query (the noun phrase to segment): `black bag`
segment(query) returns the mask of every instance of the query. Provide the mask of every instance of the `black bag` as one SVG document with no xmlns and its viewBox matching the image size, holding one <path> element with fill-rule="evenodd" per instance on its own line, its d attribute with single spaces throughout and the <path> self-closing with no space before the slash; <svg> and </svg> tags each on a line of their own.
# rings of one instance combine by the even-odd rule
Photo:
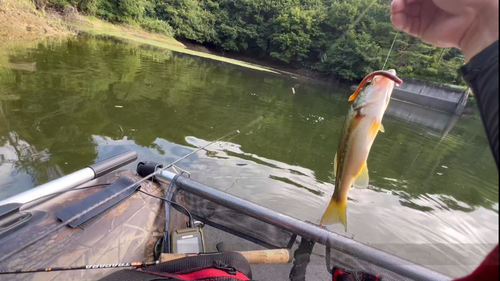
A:
<svg viewBox="0 0 500 281">
<path fill-rule="evenodd" d="M 251 280 L 252 276 L 251 269 L 249 264 L 245 257 L 238 253 L 232 252 L 221 252 L 223 253 L 204 254 L 187 257 L 136 270 L 121 270 L 113 273 L 101 279 L 101 281 L 142 281 L 165 280 L 203 280 L 232 281 Z"/>
</svg>

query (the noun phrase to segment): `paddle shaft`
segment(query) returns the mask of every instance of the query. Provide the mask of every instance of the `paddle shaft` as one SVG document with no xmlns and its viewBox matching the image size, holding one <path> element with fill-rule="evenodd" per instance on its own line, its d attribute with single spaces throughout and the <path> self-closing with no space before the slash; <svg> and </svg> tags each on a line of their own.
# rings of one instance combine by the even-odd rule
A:
<svg viewBox="0 0 500 281">
<path fill-rule="evenodd" d="M 274 250 L 267 250 L 245 251 L 241 251 L 237 252 L 245 257 L 249 264 L 274 264 L 289 263 L 291 262 L 291 258 L 289 250 L 285 249 L 276 249 Z M 191 256 L 196 256 L 201 254 L 162 254 L 160 260 L 161 262 L 165 262 Z"/>
</svg>

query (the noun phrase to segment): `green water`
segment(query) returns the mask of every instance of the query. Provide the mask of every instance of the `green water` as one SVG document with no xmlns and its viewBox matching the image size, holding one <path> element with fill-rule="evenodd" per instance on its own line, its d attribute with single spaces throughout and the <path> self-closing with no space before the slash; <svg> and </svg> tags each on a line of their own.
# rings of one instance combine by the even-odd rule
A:
<svg viewBox="0 0 500 281">
<path fill-rule="evenodd" d="M 347 99 L 352 92 L 346 87 L 243 68 L 226 63 L 147 47 L 130 46 L 111 40 L 78 38 L 61 43 L 43 42 L 34 49 L 12 51 L 0 68 L 0 199 L 13 195 L 129 149 L 137 150 L 140 162 L 146 160 L 168 163 L 213 140 L 238 129 L 239 134 L 209 147 L 179 163 L 180 167 L 188 170 L 196 180 L 292 216 L 317 223 L 333 192 L 332 165 L 343 119 L 349 107 Z M 340 225 L 328 226 L 331 230 L 454 276 L 466 273 L 477 265 L 498 240 L 498 174 L 480 120 L 476 118 L 461 118 L 454 120 L 448 115 L 392 100 L 384 120 L 385 132 L 378 135 L 369 157 L 370 187 L 363 190 L 351 189 L 348 211 L 348 232 Z M 126 166 L 133 169 L 137 163 Z"/>
</svg>

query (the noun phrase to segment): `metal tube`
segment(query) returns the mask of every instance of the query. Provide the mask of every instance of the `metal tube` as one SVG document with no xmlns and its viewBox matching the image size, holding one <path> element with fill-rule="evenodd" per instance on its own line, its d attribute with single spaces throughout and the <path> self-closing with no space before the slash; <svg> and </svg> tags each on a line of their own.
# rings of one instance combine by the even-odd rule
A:
<svg viewBox="0 0 500 281">
<path fill-rule="evenodd" d="M 115 156 L 89 166 L 95 173 L 95 179 L 102 176 L 123 166 L 136 160 L 138 156 L 136 151 L 126 151 L 122 153 Z"/>
<path fill-rule="evenodd" d="M 72 173 L 34 188 L 0 201 L 0 206 L 11 203 L 15 203 L 24 204 L 48 195 L 55 194 L 69 190 L 82 184 L 94 179 L 103 174 L 103 172 L 109 172 L 133 161 L 137 159 L 137 153 L 133 151 L 127 151 L 118 155 Z"/>
<path fill-rule="evenodd" d="M 154 180 L 158 180 L 158 181 L 166 184 L 170 184 L 170 183 L 176 175 L 175 173 L 170 172 L 166 170 L 162 171 L 161 172 L 161 173 L 154 177 L 153 178 Z"/>
<path fill-rule="evenodd" d="M 178 177 L 175 184 L 180 188 L 199 196 L 231 209 L 236 210 L 250 216 L 265 222 L 288 230 L 302 237 L 360 259 L 377 266 L 384 268 L 402 276 L 416 280 L 423 281 L 451 280 L 452 278 L 435 271 L 369 246 L 348 238 L 275 211 L 231 195 L 207 186 L 184 177 Z M 164 171 L 155 178 L 169 181 L 173 179 L 174 174 L 168 171 Z"/>
<path fill-rule="evenodd" d="M 54 193 L 59 193 L 68 190 L 84 183 L 93 179 L 94 179 L 95 175 L 94 171 L 88 167 L 44 184 L 21 193 L 13 196 L 4 200 L 0 201 L 0 206 L 5 204 L 12 203 L 18 203 L 23 204 Z"/>
</svg>

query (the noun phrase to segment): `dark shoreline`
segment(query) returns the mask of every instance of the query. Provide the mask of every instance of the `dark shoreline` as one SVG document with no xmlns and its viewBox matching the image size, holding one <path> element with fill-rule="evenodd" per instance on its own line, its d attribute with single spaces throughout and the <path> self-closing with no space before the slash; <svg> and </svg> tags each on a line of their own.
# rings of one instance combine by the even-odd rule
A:
<svg viewBox="0 0 500 281">
<path fill-rule="evenodd" d="M 357 84 L 356 82 L 339 79 L 327 74 L 318 71 L 302 68 L 295 68 L 287 63 L 277 61 L 272 58 L 256 58 L 244 53 L 237 52 L 223 51 L 218 50 L 214 47 L 208 46 L 182 38 L 177 38 L 175 39 L 185 45 L 187 49 L 210 54 L 218 56 L 237 60 L 249 63 L 271 68 L 282 73 L 306 79 L 310 79 L 328 83 L 340 84 L 348 86 L 353 84 Z"/>
<path fill-rule="evenodd" d="M 349 87 L 356 85 L 356 87 L 361 80 L 357 81 L 348 81 L 343 79 L 337 78 L 333 76 L 316 70 L 304 68 L 296 68 L 288 63 L 278 61 L 272 58 L 257 58 L 247 53 L 224 51 L 218 50 L 217 48 L 182 38 L 174 38 L 178 41 L 185 45 L 187 49 L 237 60 L 249 63 L 271 68 L 282 73 L 298 77 L 339 85 L 343 85 Z M 423 80 L 413 77 L 399 77 L 404 80 L 424 83 L 446 89 L 453 90 L 457 90 L 442 83 L 431 81 Z"/>
</svg>

